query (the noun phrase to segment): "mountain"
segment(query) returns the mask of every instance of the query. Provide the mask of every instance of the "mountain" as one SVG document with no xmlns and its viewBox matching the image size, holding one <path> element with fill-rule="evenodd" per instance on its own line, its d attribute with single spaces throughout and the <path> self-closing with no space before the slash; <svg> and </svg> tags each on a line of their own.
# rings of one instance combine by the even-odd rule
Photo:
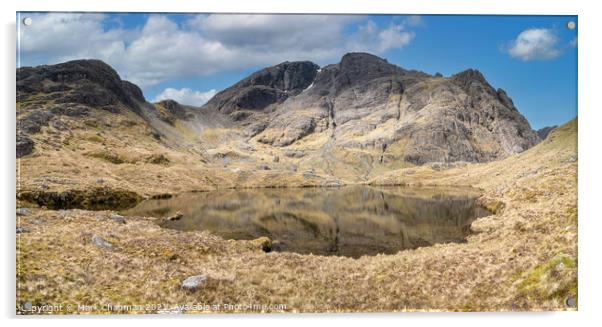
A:
<svg viewBox="0 0 602 327">
<path fill-rule="evenodd" d="M 118 117 L 136 116 L 147 129 L 147 134 L 138 136 L 142 138 L 152 136 L 176 147 L 185 142 L 180 132 L 174 129 L 175 123 L 188 125 L 189 129 L 199 129 L 199 121 L 212 119 L 212 114 L 204 114 L 201 120 L 198 108 L 182 105 L 172 100 L 168 100 L 153 104 L 146 102 L 141 89 L 133 83 L 121 79 L 115 70 L 101 60 L 76 60 L 54 65 L 46 65 L 35 67 L 25 67 L 17 69 L 17 158 L 33 152 L 35 143 L 31 137 L 41 133 L 43 129 L 55 135 L 67 133 L 73 128 L 79 128 L 82 122 L 96 128 L 98 121 L 92 121 L 96 113 L 102 112 L 109 114 L 108 118 L 115 120 L 104 125 L 106 130 L 111 130 Z M 49 143 L 45 140 L 37 143 Z"/>
<path fill-rule="evenodd" d="M 548 126 L 540 129 L 536 132 L 538 136 L 541 140 L 545 140 L 551 131 L 558 127 L 559 126 L 556 125 L 552 126 Z"/>
<path fill-rule="evenodd" d="M 97 60 L 77 60 L 59 64 L 19 68 L 16 73 L 16 82 L 18 110 L 17 131 L 17 158 L 31 153 L 35 147 L 30 135 L 40 133 L 43 127 L 47 126 L 54 121 L 56 116 L 83 117 L 87 116 L 91 109 L 95 108 L 115 113 L 119 112 L 120 106 L 125 106 L 133 112 L 140 113 L 140 103 L 145 101 L 141 90 L 135 85 L 126 81 L 122 81 L 116 71 L 101 61 Z"/>
<path fill-rule="evenodd" d="M 202 107 L 187 106 L 172 100 L 148 103 L 136 85 L 121 79 L 114 69 L 99 60 L 76 60 L 60 64 L 17 68 L 17 157 L 21 158 L 22 188 L 67 189 L 71 185 L 95 185 L 99 175 L 106 184 L 134 190 L 144 189 L 158 182 L 178 190 L 207 189 L 217 187 L 298 186 L 332 185 L 366 181 L 385 172 L 415 165 L 461 162 L 486 162 L 500 159 L 525 150 L 539 142 L 539 138 L 505 92 L 491 86 L 480 72 L 470 69 L 449 77 L 428 74 L 395 66 L 380 58 L 366 53 L 348 53 L 338 63 L 321 67 L 309 61 L 286 62 L 260 70 L 217 94 Z M 79 172 L 77 183 L 71 170 Z"/>
<path fill-rule="evenodd" d="M 401 160 L 417 164 L 460 161 L 481 162 L 499 159 L 525 150 L 537 143 L 539 138 L 502 89 L 495 90 L 478 71 L 470 69 L 448 78 L 403 69 L 375 56 L 364 53 L 351 53 L 345 55 L 338 64 L 329 65 L 321 69 L 308 62 L 284 63 L 258 72 L 216 95 L 205 107 L 228 114 L 239 126 L 246 127 L 250 136 L 259 142 L 277 147 L 286 147 L 312 134 L 327 133 L 333 146 L 358 149 L 373 148 L 379 149 L 391 160 Z M 291 74 L 298 74 L 297 83 L 289 83 Z"/>
</svg>

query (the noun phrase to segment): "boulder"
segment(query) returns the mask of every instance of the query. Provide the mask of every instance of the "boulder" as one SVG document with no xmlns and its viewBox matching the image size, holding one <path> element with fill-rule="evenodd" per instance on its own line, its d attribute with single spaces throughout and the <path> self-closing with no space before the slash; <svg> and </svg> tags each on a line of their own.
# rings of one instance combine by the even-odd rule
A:
<svg viewBox="0 0 602 327">
<path fill-rule="evenodd" d="M 195 291 L 202 287 L 206 284 L 208 280 L 206 276 L 202 274 L 198 275 L 197 275 L 189 277 L 184 280 L 181 285 L 182 289 L 189 291 Z"/>
<path fill-rule="evenodd" d="M 17 208 L 16 211 L 16 215 L 19 216 L 26 216 L 30 214 L 30 210 L 27 208 Z"/>
<path fill-rule="evenodd" d="M 126 222 L 124 217 L 123 216 L 116 213 L 112 213 L 110 217 L 113 221 L 118 223 L 121 224 L 125 224 Z"/>
<path fill-rule="evenodd" d="M 34 148 L 34 142 L 28 137 L 22 134 L 17 134 L 16 145 L 16 157 L 19 158 L 28 155 L 32 153 Z"/>
<path fill-rule="evenodd" d="M 109 250 L 115 250 L 116 248 L 114 245 L 100 236 L 96 235 L 93 235 L 91 239 L 91 243 L 97 247 Z"/>
</svg>

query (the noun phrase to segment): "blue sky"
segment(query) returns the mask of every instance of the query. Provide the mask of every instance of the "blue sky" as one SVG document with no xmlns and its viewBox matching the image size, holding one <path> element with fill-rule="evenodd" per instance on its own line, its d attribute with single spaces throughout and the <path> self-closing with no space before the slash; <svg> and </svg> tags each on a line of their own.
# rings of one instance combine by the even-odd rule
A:
<svg viewBox="0 0 602 327">
<path fill-rule="evenodd" d="M 578 24 L 576 16 L 490 16 L 314 15 L 250 15 L 75 13 L 20 13 L 19 21 L 26 16 L 34 20 L 31 26 L 19 25 L 20 49 L 18 53 L 19 66 L 51 64 L 73 59 L 94 58 L 103 60 L 115 68 L 124 79 L 131 80 L 142 88 L 146 98 L 151 101 L 170 97 L 187 104 L 200 105 L 218 91 L 231 85 L 256 70 L 288 60 L 310 60 L 322 65 L 338 62 L 343 54 L 350 51 L 366 51 L 385 58 L 390 62 L 407 69 L 414 69 L 433 74 L 439 72 L 447 76 L 469 68 L 478 68 L 495 88 L 504 88 L 535 129 L 564 123 L 577 116 L 577 29 L 567 29 L 567 22 L 572 21 Z"/>
</svg>

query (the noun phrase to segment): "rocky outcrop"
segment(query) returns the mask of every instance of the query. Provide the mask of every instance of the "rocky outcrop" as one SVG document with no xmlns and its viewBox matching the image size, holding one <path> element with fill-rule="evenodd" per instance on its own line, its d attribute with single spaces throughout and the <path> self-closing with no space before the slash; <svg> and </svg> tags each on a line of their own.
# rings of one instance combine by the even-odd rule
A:
<svg viewBox="0 0 602 327">
<path fill-rule="evenodd" d="M 100 60 L 76 60 L 54 65 L 46 65 L 34 67 L 17 68 L 17 98 L 21 99 L 33 95 L 46 94 L 53 99 L 55 103 L 78 103 L 96 107 L 114 105 L 121 103 L 135 111 L 139 111 L 139 102 L 145 101 L 142 92 L 136 85 L 122 80 L 114 69 Z"/>
<path fill-rule="evenodd" d="M 18 68 L 16 72 L 17 96 L 18 105 L 17 118 L 17 158 L 30 154 L 33 150 L 35 142 L 32 137 L 52 122 L 63 124 L 55 121 L 58 116 L 77 118 L 88 116 L 90 110 L 97 109 L 118 114 L 123 107 L 141 115 L 141 106 L 145 101 L 143 94 L 139 87 L 127 81 L 123 81 L 112 67 L 99 60 L 76 60 L 54 65 L 48 65 Z"/>
<path fill-rule="evenodd" d="M 281 103 L 288 98 L 298 94 L 312 83 L 320 66 L 310 62 L 305 61 L 303 62 L 285 62 L 278 65 L 261 70 L 253 74 L 221 92 L 215 95 L 205 106 L 214 110 L 240 118 L 239 112 L 244 111 L 255 111 L 262 110 L 273 104 Z"/>
<path fill-rule="evenodd" d="M 548 126 L 537 130 L 537 134 L 541 140 L 545 140 L 551 131 L 558 127 L 559 126 L 555 125 L 553 126 Z"/>
<path fill-rule="evenodd" d="M 486 162 L 524 151 L 538 142 L 539 138 L 515 106 L 504 90 L 493 88 L 478 70 L 469 69 L 447 78 L 401 68 L 373 55 L 362 53 L 345 54 L 338 64 L 324 66 L 311 81 L 311 74 L 303 75 L 300 85 L 308 85 L 305 89 L 287 93 L 285 99 L 280 98 L 284 89 L 269 87 L 275 94 L 268 100 L 262 96 L 257 97 L 258 104 L 245 100 L 247 109 L 265 108 L 269 104 L 269 115 L 237 115 L 234 123 L 253 128 L 249 135 L 255 137 L 257 141 L 279 147 L 289 146 L 314 133 L 328 133 L 330 137 L 329 146 L 333 145 L 345 148 L 376 149 L 383 152 L 383 156 L 416 164 L 431 162 Z M 207 105 L 207 109 L 222 110 L 226 113 L 246 107 L 227 105 L 248 97 L 247 87 L 268 71 L 282 70 L 282 65 L 292 65 L 285 63 L 261 71 L 223 91 Z"/>
</svg>

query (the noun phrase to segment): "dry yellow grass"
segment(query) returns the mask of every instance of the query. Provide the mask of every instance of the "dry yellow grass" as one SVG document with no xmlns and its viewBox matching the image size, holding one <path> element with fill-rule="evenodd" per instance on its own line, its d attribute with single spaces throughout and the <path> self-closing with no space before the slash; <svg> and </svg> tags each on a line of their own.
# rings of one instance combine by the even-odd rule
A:
<svg viewBox="0 0 602 327">
<path fill-rule="evenodd" d="M 158 312 L 152 305 L 234 304 L 285 305 L 280 307 L 189 310 L 185 312 L 255 312 L 259 311 L 314 312 L 395 311 L 448 310 L 452 311 L 575 310 L 564 303 L 568 297 L 577 298 L 577 183 L 576 120 L 553 132 L 548 139 L 530 150 L 498 162 L 477 164 L 438 172 L 426 166 L 405 168 L 384 173 L 369 182 L 374 184 L 439 185 L 466 185 L 483 189 L 482 203 L 498 210 L 495 215 L 477 220 L 472 226 L 474 232 L 464 244 L 444 244 L 404 251 L 394 255 L 365 256 L 358 259 L 281 253 L 264 253 L 256 242 L 225 240 L 205 232 L 183 232 L 161 229 L 150 218 L 126 217 L 126 225 L 111 220 L 109 211 L 96 212 L 81 210 L 57 211 L 34 209 L 29 215 L 18 217 L 18 225 L 30 230 L 17 236 L 17 306 L 29 302 L 35 305 L 53 304 L 98 306 L 90 312 L 107 313 L 100 305 L 150 305 L 149 310 L 136 310 L 128 312 Z M 37 179 L 50 175 L 83 177 L 72 184 L 50 182 L 53 189 L 94 186 L 96 176 L 105 176 L 111 186 L 137 190 L 145 195 L 188 190 L 221 183 L 238 187 L 260 186 L 261 181 L 269 180 L 271 184 L 283 186 L 313 184 L 301 174 L 270 171 L 226 173 L 224 167 L 200 166 L 178 152 L 167 149 L 163 152 L 170 160 L 170 166 L 153 165 L 145 162 L 101 165 L 76 151 L 71 159 L 67 151 L 43 168 L 35 163 L 33 158 L 22 161 L 21 190 L 37 188 Z M 184 278 L 202 273 L 209 277 L 208 284 L 196 292 L 186 292 L 179 287 Z M 115 251 L 91 245 L 91 235 L 99 235 L 116 245 Z M 76 162 L 90 163 L 89 171 L 81 171 Z M 315 185 L 322 185 L 328 176 L 315 177 Z M 142 155 L 146 147 L 137 143 L 135 150 Z M 105 142 L 119 142 L 105 134 Z M 48 158 L 53 158 L 50 150 L 42 152 Z M 147 179 L 154 174 L 161 175 L 151 182 Z M 30 169 L 45 169 L 30 174 Z"/>
</svg>

